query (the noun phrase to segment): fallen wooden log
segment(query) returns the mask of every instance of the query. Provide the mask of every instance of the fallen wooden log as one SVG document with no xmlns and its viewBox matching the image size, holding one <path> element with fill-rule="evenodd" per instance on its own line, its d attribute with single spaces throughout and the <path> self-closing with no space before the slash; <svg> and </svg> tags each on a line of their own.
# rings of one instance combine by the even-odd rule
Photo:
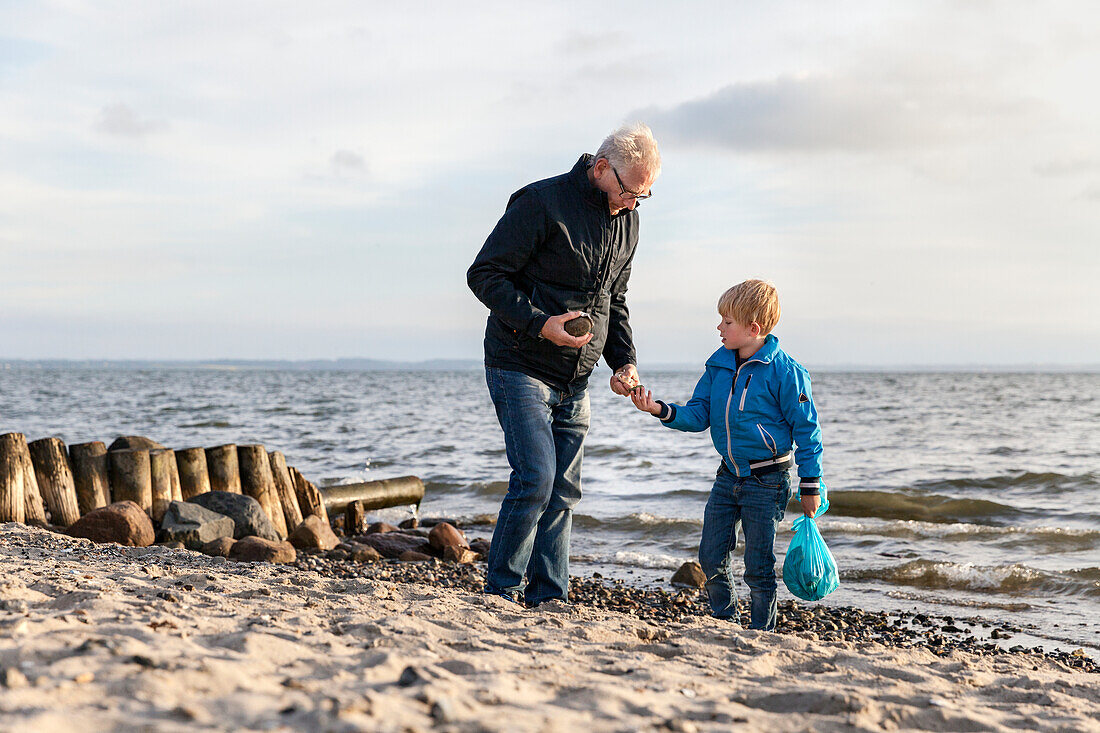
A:
<svg viewBox="0 0 1100 733">
<path fill-rule="evenodd" d="M 24 473 L 19 451 L 20 447 L 16 436 L 21 434 L 10 433 L 0 436 L 0 522 L 25 522 Z"/>
<path fill-rule="evenodd" d="M 81 516 L 94 509 L 106 506 L 111 503 L 109 490 L 107 448 L 101 440 L 69 446 L 69 455 L 77 497 L 78 508 Z"/>
<path fill-rule="evenodd" d="M 424 495 L 424 485 L 416 475 L 396 478 L 325 487 L 321 489 L 325 507 L 330 514 L 343 511 L 350 502 L 360 501 L 365 511 L 397 506 L 412 505 L 419 505 Z"/>
<path fill-rule="evenodd" d="M 137 449 L 109 451 L 109 472 L 112 497 L 114 502 L 129 500 L 137 504 L 149 515 L 152 511 L 152 485 L 149 450 Z"/>
<path fill-rule="evenodd" d="M 46 525 L 46 508 L 37 481 L 25 436 L 21 433 L 10 433 L 0 437 L 0 439 L 10 439 L 14 445 L 14 450 L 18 457 L 22 468 L 24 505 L 24 517 L 23 521 L 29 524 Z"/>
<path fill-rule="evenodd" d="M 195 496 L 211 491 L 211 487 L 206 460 L 206 453 L 202 446 L 179 450 L 175 453 L 181 491 L 183 500 L 188 500 Z"/>
<path fill-rule="evenodd" d="M 216 491 L 226 491 L 238 494 L 242 493 L 239 468 L 237 447 L 234 443 L 206 449 L 206 460 L 211 490 Z"/>
<path fill-rule="evenodd" d="M 286 525 L 289 533 L 296 529 L 304 518 L 299 505 L 293 482 L 288 469 L 284 455 L 278 451 L 271 451 L 268 455 L 272 473 L 283 511 Z"/>
<path fill-rule="evenodd" d="M 263 445 L 243 445 L 238 447 L 238 459 L 242 492 L 258 501 L 272 522 L 279 536 L 285 539 L 288 535 L 287 526 L 271 469 L 267 452 Z"/>
<path fill-rule="evenodd" d="M 66 527 L 77 521 L 80 517 L 74 480 L 69 464 L 67 451 L 64 443 L 59 438 L 44 438 L 29 443 L 28 445 L 38 485 L 51 515 L 51 524 Z"/>
</svg>

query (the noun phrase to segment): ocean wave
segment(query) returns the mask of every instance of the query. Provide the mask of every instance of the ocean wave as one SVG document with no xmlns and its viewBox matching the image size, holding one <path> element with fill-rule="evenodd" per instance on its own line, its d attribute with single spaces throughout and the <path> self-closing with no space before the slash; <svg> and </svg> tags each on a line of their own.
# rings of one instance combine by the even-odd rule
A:
<svg viewBox="0 0 1100 733">
<path fill-rule="evenodd" d="M 702 519 L 665 517 L 643 512 L 616 517 L 600 518 L 585 514 L 573 513 L 573 526 L 589 529 L 596 529 L 602 532 L 625 532 L 635 534 L 642 534 L 651 539 L 663 534 L 682 535 L 687 532 L 696 537 L 702 528 Z"/>
<path fill-rule="evenodd" d="M 911 520 L 881 522 L 857 522 L 840 520 L 823 522 L 820 529 L 827 537 L 870 536 L 915 540 L 932 539 L 951 541 L 986 541 L 1009 547 L 1020 546 L 1037 546 L 1051 552 L 1068 552 L 1090 550 L 1100 545 L 1100 530 L 1045 527 L 996 526 L 970 523 L 940 523 Z"/>
<path fill-rule="evenodd" d="M 182 429 L 197 428 L 228 428 L 233 426 L 229 421 L 221 421 L 211 420 L 179 425 L 178 427 Z"/>
<path fill-rule="evenodd" d="M 1045 493 L 1059 493 L 1085 491 L 1100 488 L 1100 474 L 1090 471 L 1080 474 L 1070 475 L 1053 472 L 1023 472 L 979 478 L 938 479 L 922 481 L 915 484 L 914 488 L 933 493 L 940 492 L 953 493 L 959 491 L 990 491 L 995 492 L 1015 489 L 1020 490 L 1033 491 L 1038 490 Z"/>
<path fill-rule="evenodd" d="M 872 517 L 901 520 L 918 520 L 937 523 L 952 523 L 976 521 L 992 524 L 1008 524 L 1016 520 L 1031 516 L 1030 512 L 1008 505 L 985 499 L 963 499 L 935 494 L 921 494 L 880 491 L 857 491 L 837 490 L 828 492 L 831 514 L 852 517 Z"/>
<path fill-rule="evenodd" d="M 1093 567 L 1061 571 L 1048 571 L 1017 564 L 1005 566 L 982 566 L 969 563 L 940 562 L 921 559 L 887 567 L 841 570 L 841 579 L 863 581 L 874 580 L 900 585 L 922 588 L 987 594 L 1073 596 L 1100 598 L 1100 568 Z"/>
<path fill-rule="evenodd" d="M 691 558 L 680 558 L 669 555 L 627 551 L 619 551 L 609 555 L 577 555 L 572 557 L 571 561 L 582 563 L 613 565 L 650 569 L 665 569 L 676 570 L 686 561 Z"/>
</svg>

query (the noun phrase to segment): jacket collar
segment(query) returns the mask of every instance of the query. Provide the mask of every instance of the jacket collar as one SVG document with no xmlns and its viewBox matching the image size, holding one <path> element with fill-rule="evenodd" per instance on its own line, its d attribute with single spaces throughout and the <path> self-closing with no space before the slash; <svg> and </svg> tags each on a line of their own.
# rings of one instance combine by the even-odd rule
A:
<svg viewBox="0 0 1100 733">
<path fill-rule="evenodd" d="M 746 362 L 758 362 L 769 363 L 773 360 L 779 349 L 777 337 L 773 334 L 769 334 L 761 348 Z M 706 365 L 720 367 L 736 371 L 737 367 L 737 361 L 734 351 L 721 347 L 708 358 Z"/>
<path fill-rule="evenodd" d="M 594 155 L 585 153 L 581 155 L 569 174 L 571 178 L 577 186 L 586 202 L 592 205 L 600 207 L 606 210 L 609 206 L 607 194 L 593 185 L 588 179 L 588 168 L 594 161 Z"/>
</svg>

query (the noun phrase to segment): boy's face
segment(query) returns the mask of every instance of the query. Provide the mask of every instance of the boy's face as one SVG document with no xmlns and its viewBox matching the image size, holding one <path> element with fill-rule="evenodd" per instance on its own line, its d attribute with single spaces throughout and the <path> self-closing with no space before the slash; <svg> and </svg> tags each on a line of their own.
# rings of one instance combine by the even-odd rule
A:
<svg viewBox="0 0 1100 733">
<path fill-rule="evenodd" d="M 729 350 L 737 350 L 752 345 L 760 339 L 761 327 L 754 322 L 746 326 L 738 323 L 732 319 L 725 316 L 721 316 L 717 327 L 724 347 Z"/>
</svg>

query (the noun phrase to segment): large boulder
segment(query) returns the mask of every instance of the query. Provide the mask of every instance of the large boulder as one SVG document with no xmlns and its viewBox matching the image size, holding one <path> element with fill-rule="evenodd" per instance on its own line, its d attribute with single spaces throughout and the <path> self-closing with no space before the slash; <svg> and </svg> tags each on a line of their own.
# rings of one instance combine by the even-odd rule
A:
<svg viewBox="0 0 1100 733">
<path fill-rule="evenodd" d="M 447 547 L 464 548 L 470 548 L 465 534 L 447 522 L 440 522 L 433 527 L 429 533 L 428 538 L 431 547 L 439 553 L 442 553 Z"/>
<path fill-rule="evenodd" d="M 254 536 L 248 536 L 236 542 L 229 551 L 229 558 L 241 562 L 293 563 L 296 558 L 296 551 L 290 543 L 285 541 L 274 541 Z"/>
<path fill-rule="evenodd" d="M 193 497 L 187 501 L 196 504 L 204 508 L 231 518 L 235 524 L 233 536 L 236 540 L 248 536 L 255 536 L 275 541 L 281 539 L 258 501 L 247 495 L 221 491 L 211 491 Z"/>
<path fill-rule="evenodd" d="M 152 545 L 155 539 L 154 529 L 149 517 L 139 505 L 131 501 L 121 501 L 91 511 L 69 526 L 66 532 L 72 536 L 86 538 L 98 543 L 108 543 L 112 542 L 127 546 L 144 547 Z"/>
<path fill-rule="evenodd" d="M 410 550 L 422 553 L 430 553 L 430 545 L 421 537 L 400 532 L 387 532 L 359 536 L 358 540 L 361 544 L 371 546 L 386 558 L 397 558 L 403 553 Z"/>
<path fill-rule="evenodd" d="M 166 509 L 158 536 L 158 541 L 163 543 L 175 541 L 182 542 L 188 549 L 199 550 L 207 543 L 221 537 L 233 537 L 235 528 L 234 520 L 228 516 L 212 511 L 194 503 L 177 501 L 172 501 Z"/>
<path fill-rule="evenodd" d="M 329 524 L 316 515 L 309 515 L 289 534 L 288 541 L 297 549 L 310 549 L 331 550 L 339 544 L 339 540 Z"/>
<path fill-rule="evenodd" d="M 674 587 L 695 588 L 701 588 L 705 585 L 707 578 L 699 563 L 692 561 L 684 563 L 673 575 L 670 582 Z"/>
<path fill-rule="evenodd" d="M 140 450 L 165 449 L 165 446 L 149 438 L 140 436 L 122 436 L 114 440 L 108 448 L 108 451 L 123 450 Z"/>
</svg>

